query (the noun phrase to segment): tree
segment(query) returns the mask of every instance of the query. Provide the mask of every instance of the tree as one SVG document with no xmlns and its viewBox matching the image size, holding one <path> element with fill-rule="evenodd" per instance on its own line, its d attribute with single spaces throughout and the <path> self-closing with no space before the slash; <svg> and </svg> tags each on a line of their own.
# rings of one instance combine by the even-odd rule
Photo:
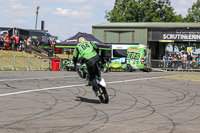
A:
<svg viewBox="0 0 200 133">
<path fill-rule="evenodd" d="M 183 20 L 181 15 L 176 15 L 176 13 L 174 11 L 173 7 L 169 6 L 171 5 L 171 2 L 168 0 L 115 0 L 115 4 L 113 9 L 110 12 L 106 11 L 106 15 L 105 17 L 108 21 L 113 22 L 175 22 L 179 21 L 178 22 L 184 21 Z"/>
<path fill-rule="evenodd" d="M 188 14 L 184 19 L 184 21 L 189 22 L 200 22 L 200 0 L 196 0 L 198 1 L 195 3 L 193 3 L 192 7 L 188 9 Z"/>
<path fill-rule="evenodd" d="M 184 19 L 185 22 L 200 22 L 200 0 L 196 0 L 198 1 L 195 3 L 193 3 L 192 7 L 188 9 L 188 13 Z M 200 49 L 200 43 L 196 43 L 194 44 L 195 46 L 194 47 L 198 49 L 199 47 Z"/>
</svg>

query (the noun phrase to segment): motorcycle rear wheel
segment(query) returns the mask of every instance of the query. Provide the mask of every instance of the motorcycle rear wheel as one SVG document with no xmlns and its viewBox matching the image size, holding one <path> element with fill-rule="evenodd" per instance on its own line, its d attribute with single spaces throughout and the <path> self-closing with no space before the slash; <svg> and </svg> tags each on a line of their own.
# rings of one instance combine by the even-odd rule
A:
<svg viewBox="0 0 200 133">
<path fill-rule="evenodd" d="M 109 101 L 108 92 L 107 94 L 106 88 L 100 85 L 99 87 L 99 91 L 101 95 L 100 94 L 99 98 L 102 103 L 106 103 L 106 105 Z"/>
</svg>

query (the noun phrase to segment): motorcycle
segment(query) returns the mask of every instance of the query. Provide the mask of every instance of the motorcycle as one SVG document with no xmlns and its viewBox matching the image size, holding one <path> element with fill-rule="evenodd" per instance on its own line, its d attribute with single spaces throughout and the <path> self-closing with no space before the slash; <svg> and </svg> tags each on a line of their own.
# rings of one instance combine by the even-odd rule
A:
<svg viewBox="0 0 200 133">
<path fill-rule="evenodd" d="M 107 63 L 103 64 L 103 73 L 108 73 L 109 69 L 109 62 L 105 62 Z"/>
<path fill-rule="evenodd" d="M 64 63 L 62 67 L 63 70 L 66 71 L 73 70 L 74 68 L 73 61 L 68 59 L 66 59 L 65 58 Z"/>
<path fill-rule="evenodd" d="M 100 91 L 100 96 L 98 96 L 101 102 L 104 103 L 108 103 L 109 101 L 108 93 L 107 92 L 106 88 L 106 84 L 105 80 L 101 77 L 101 80 L 99 80 L 99 78 L 96 74 L 96 80 L 99 88 L 98 89 L 99 93 Z M 86 79 L 88 82 L 89 84 L 88 70 L 86 64 L 82 62 L 79 62 L 76 67 L 78 69 L 76 69 L 78 74 L 81 78 Z"/>
</svg>

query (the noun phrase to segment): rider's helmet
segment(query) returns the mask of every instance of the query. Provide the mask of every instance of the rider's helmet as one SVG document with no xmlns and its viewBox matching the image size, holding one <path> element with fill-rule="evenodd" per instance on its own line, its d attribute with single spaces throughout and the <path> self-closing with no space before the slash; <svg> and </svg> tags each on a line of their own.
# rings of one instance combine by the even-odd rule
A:
<svg viewBox="0 0 200 133">
<path fill-rule="evenodd" d="M 79 36 L 77 40 L 77 45 L 79 42 L 86 41 L 86 40 L 83 36 Z"/>
</svg>

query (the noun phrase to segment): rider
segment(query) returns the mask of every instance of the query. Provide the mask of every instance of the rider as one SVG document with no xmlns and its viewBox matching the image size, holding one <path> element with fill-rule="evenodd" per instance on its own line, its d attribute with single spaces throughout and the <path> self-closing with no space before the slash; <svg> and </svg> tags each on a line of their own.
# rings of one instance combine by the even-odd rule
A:
<svg viewBox="0 0 200 133">
<path fill-rule="evenodd" d="M 81 56 L 83 58 L 84 64 L 85 62 L 88 69 L 89 77 L 89 81 L 92 86 L 94 91 L 97 97 L 98 96 L 100 95 L 98 88 L 99 88 L 96 79 L 96 74 L 99 78 L 100 81 L 101 79 L 101 75 L 100 70 L 98 65 L 99 59 L 99 57 L 96 51 L 97 50 L 97 46 L 94 44 L 86 40 L 84 37 L 80 36 L 81 37 L 78 37 L 77 45 L 74 51 L 73 61 L 74 63 L 75 71 L 76 69 L 76 65 L 78 57 Z"/>
</svg>

